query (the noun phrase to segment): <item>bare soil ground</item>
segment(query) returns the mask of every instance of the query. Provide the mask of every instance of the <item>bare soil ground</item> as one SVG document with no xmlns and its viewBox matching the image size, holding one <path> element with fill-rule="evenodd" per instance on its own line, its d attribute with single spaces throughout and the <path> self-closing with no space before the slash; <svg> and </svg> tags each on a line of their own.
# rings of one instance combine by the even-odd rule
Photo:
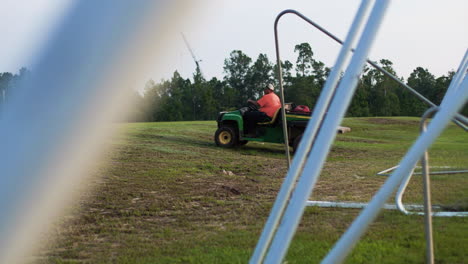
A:
<svg viewBox="0 0 468 264">
<path fill-rule="evenodd" d="M 216 147 L 213 142 L 215 122 L 175 122 L 170 123 L 145 123 L 123 125 L 127 133 L 115 139 L 115 150 L 109 154 L 107 166 L 97 172 L 91 186 L 57 223 L 52 233 L 44 236 L 44 245 L 36 257 L 37 263 L 247 263 L 287 171 L 282 145 L 250 143 L 241 148 L 225 149 Z M 405 118 L 365 118 L 346 120 L 345 125 L 353 128 L 352 132 L 337 137 L 311 198 L 317 200 L 367 202 L 387 178 L 374 175 L 379 171 L 396 165 L 418 134 L 418 120 Z M 350 263 L 422 263 L 424 254 L 424 240 L 421 217 L 406 216 L 396 212 L 383 212 L 347 260 Z M 290 263 L 316 263 L 321 259 L 358 214 L 359 210 L 339 209 L 307 208 L 286 260 Z M 436 243 L 436 260 L 440 263 L 464 263 L 468 257 L 464 245 L 468 244 L 467 219 L 434 219 Z M 452 126 L 431 149 L 432 164 L 463 167 L 468 157 L 468 137 Z M 468 192 L 467 174 L 455 176 L 438 176 L 433 179 L 435 199 L 445 204 L 458 203 L 464 206 Z M 411 182 L 405 202 L 421 202 L 421 180 L 416 176 Z"/>
</svg>

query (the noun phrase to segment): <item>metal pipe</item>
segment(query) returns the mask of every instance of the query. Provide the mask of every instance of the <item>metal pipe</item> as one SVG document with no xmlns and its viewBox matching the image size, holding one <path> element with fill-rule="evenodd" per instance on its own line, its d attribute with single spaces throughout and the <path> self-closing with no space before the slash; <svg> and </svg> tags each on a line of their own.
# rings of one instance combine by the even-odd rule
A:
<svg viewBox="0 0 468 264">
<path fill-rule="evenodd" d="M 429 175 L 442 175 L 457 174 L 461 174 L 468 173 L 468 170 L 458 170 L 456 171 L 434 171 L 429 173 Z M 412 175 L 422 175 L 422 173 L 415 173 Z"/>
<path fill-rule="evenodd" d="M 390 168 L 384 170 L 377 173 L 377 175 L 387 175 L 384 173 L 390 172 L 388 171 L 392 171 L 400 165 L 395 165 L 397 166 L 394 166 Z"/>
<path fill-rule="evenodd" d="M 271 242 L 273 235 L 277 228 L 280 220 L 283 215 L 286 205 L 305 161 L 315 138 L 318 127 L 321 123 L 323 115 L 328 107 L 331 96 L 334 94 L 335 87 L 339 77 L 339 74 L 344 66 L 344 63 L 355 40 L 355 34 L 362 24 L 363 17 L 370 7 L 371 1 L 367 0 L 363 0 L 358 10 L 357 14 L 348 34 L 349 41 L 344 46 L 337 61 L 337 67 L 334 68 L 327 79 L 325 86 L 316 106 L 315 105 L 314 113 L 306 128 L 302 141 L 297 151 L 290 169 L 281 188 L 274 205 L 260 238 L 250 262 L 251 264 L 262 262 L 266 252 Z M 275 34 L 277 23 L 282 16 L 290 12 L 290 10 L 285 10 L 278 15 L 275 24 Z M 278 57 L 278 65 L 280 65 L 279 53 L 277 53 Z M 282 86 L 281 76 L 280 74 L 280 86 Z M 277 42 L 277 34 L 275 36 Z M 279 71 L 281 75 L 281 67 Z"/>
<path fill-rule="evenodd" d="M 285 204 L 290 195 L 292 189 L 298 176 L 299 171 L 306 157 L 305 157 L 304 153 L 308 151 L 313 142 L 314 138 L 303 137 L 302 143 L 297 151 L 291 167 L 279 193 L 256 248 L 254 254 L 249 263 L 259 263 L 262 261 L 266 248 L 271 241 L 271 237 L 277 226 L 278 222 L 284 211 Z M 288 13 L 295 14 L 339 43 L 343 45 L 343 42 L 331 33 L 298 12 L 294 10 L 285 10 L 279 14 L 275 22 L 275 42 L 278 47 L 276 27 L 279 18 Z M 370 60 L 367 60 L 372 66 L 381 71 L 386 75 L 397 82 L 401 85 L 409 90 L 424 102 L 434 107 L 435 105 L 416 91 Z M 277 63 L 279 68 L 280 80 L 279 78 L 281 92 L 283 93 L 281 62 L 278 49 L 277 56 Z M 468 119 L 461 115 L 457 114 L 455 116 L 460 119 L 466 124 L 468 124 Z M 306 136 L 310 131 L 310 124 L 304 133 Z M 466 125 L 464 128 L 462 123 L 460 126 L 467 130 Z M 288 131 L 284 128 L 283 126 L 283 131 Z M 287 139 L 287 134 L 283 136 Z M 288 157 L 288 165 L 290 159 Z M 286 147 L 288 151 L 289 156 L 289 149 Z M 282 103 L 284 106 L 284 99 Z M 285 117 L 285 110 L 283 114 Z M 446 216 L 441 214 L 440 214 L 440 216 Z"/>
<path fill-rule="evenodd" d="M 432 222 L 432 212 L 431 197 L 430 188 L 429 165 L 429 158 L 428 151 L 426 150 L 421 161 L 423 175 L 422 179 L 423 183 L 424 207 L 425 228 L 426 246 L 426 262 L 430 264 L 434 263 L 433 243 Z M 420 128 L 421 134 L 426 132 L 427 128 L 427 119 L 435 113 L 438 109 L 436 106 L 435 108 L 431 108 L 426 111 L 421 120 Z"/>
<path fill-rule="evenodd" d="M 285 109 L 284 90 L 282 78 L 282 70 L 280 56 L 278 36 L 277 26 L 280 18 L 282 17 L 283 13 L 280 13 L 277 17 L 274 24 L 275 45 L 277 61 L 279 79 L 280 93 L 280 98 L 282 107 L 281 110 L 282 122 L 283 132 L 285 151 L 287 162 L 288 169 L 290 168 L 291 164 L 290 154 L 289 149 L 289 140 L 287 128 L 286 111 Z"/>
<path fill-rule="evenodd" d="M 454 91 L 459 85 L 462 80 L 463 77 L 466 73 L 466 71 L 468 67 L 468 48 L 462 60 L 463 61 L 461 61 L 457 71 L 453 77 L 452 81 L 447 89 L 446 94 L 447 95 L 451 95 Z"/>
<path fill-rule="evenodd" d="M 463 174 L 468 173 L 468 170 L 457 170 L 455 171 L 432 171 L 428 174 L 431 175 L 442 175 L 459 174 Z M 382 173 L 378 173 L 375 175 L 384 176 L 390 176 L 391 174 Z M 422 173 L 420 172 L 418 173 L 412 173 L 412 175 L 422 175 Z"/>
<path fill-rule="evenodd" d="M 369 203 L 355 202 L 341 202 L 319 201 L 308 201 L 306 206 L 313 206 L 329 208 L 341 208 L 360 209 L 364 209 L 368 204 Z M 398 210 L 397 206 L 393 204 L 384 204 L 383 209 L 394 210 Z M 424 210 L 423 205 L 412 204 L 407 206 L 410 208 L 416 210 Z"/>
<path fill-rule="evenodd" d="M 452 94 L 459 88 L 464 76 L 466 75 L 468 68 L 468 48 L 463 58 L 456 73 L 455 74 L 452 81 L 447 89 L 446 96 L 444 96 L 443 100 Z M 455 121 L 460 121 L 455 123 L 467 131 L 468 122 L 468 118 L 467 118 L 460 114 L 458 114 Z M 466 126 L 463 126 L 459 124 L 460 122 Z"/>
<path fill-rule="evenodd" d="M 464 77 L 466 76 L 466 72 L 468 67 L 468 50 L 464 56 L 457 71 L 448 88 L 447 92 L 442 101 L 443 104 L 448 99 L 446 98 L 451 98 L 454 93 L 458 90 Z M 407 211 L 402 201 L 403 195 L 409 182 L 412 175 L 413 175 L 414 167 L 413 171 L 404 178 L 401 183 L 395 196 L 395 202 L 400 211 L 406 214 L 411 214 L 411 212 Z M 436 106 L 433 106 L 423 115 L 422 120 L 427 119 L 430 114 L 438 111 L 440 109 Z"/>
<path fill-rule="evenodd" d="M 414 173 L 415 167 L 413 167 L 411 171 L 408 174 L 403 180 L 400 185 L 396 195 L 395 198 L 395 203 L 397 207 L 402 213 L 407 214 L 411 214 L 405 208 L 404 204 L 402 203 L 402 199 L 404 192 L 406 188 L 409 183 L 410 178 Z"/>
<path fill-rule="evenodd" d="M 325 259 L 323 263 L 340 263 L 344 259 L 367 229 L 369 225 L 373 222 L 382 207 L 396 188 L 406 174 L 407 175 L 413 169 L 417 161 L 420 159 L 424 152 L 437 138 L 450 121 L 466 102 L 468 98 L 468 78 L 465 78 L 461 85 L 461 89 L 457 90 L 451 97 L 441 104 L 440 109 L 430 124 L 426 132 L 419 137 L 415 143 L 410 149 L 401 162 L 397 170 L 390 176 L 382 187 L 373 198 L 369 204 L 354 221 L 350 227 L 335 245 Z"/>
<path fill-rule="evenodd" d="M 436 106 L 435 104 L 408 85 L 404 83 L 399 79 L 381 67 L 371 60 L 367 59 L 367 63 L 368 63 L 375 68 L 380 71 L 387 76 L 398 83 L 402 86 L 407 89 L 414 95 L 429 106 L 432 107 Z M 340 44 L 343 44 L 343 41 L 330 32 L 325 29 L 319 25 L 303 15 L 299 12 L 295 10 L 290 9 L 282 12 L 282 14 L 289 13 L 295 14 L 320 31 L 334 40 Z M 468 118 L 462 115 L 457 113 L 454 118 L 454 123 L 461 127 L 466 131 L 468 131 Z M 464 59 L 462 62 L 463 63 Z"/>
<path fill-rule="evenodd" d="M 312 206 L 332 208 L 347 208 L 362 209 L 368 206 L 368 203 L 348 202 L 341 202 L 319 201 L 307 201 L 306 206 Z M 433 212 L 432 215 L 434 217 L 468 217 L 468 212 Z M 409 204 L 404 207 L 411 210 L 424 210 L 424 206 L 417 204 Z M 399 210 L 396 205 L 392 204 L 384 204 L 382 209 L 395 210 Z M 417 212 L 409 211 L 408 214 L 411 215 L 423 215 L 425 212 Z M 441 206 L 432 206 L 433 209 L 441 209 Z"/>
<path fill-rule="evenodd" d="M 293 236 L 302 215 L 308 198 L 316 182 L 332 143 L 336 135 L 336 128 L 340 123 L 352 98 L 353 92 L 356 87 L 360 74 L 364 66 L 365 61 L 375 36 L 388 2 L 380 0 L 376 2 L 360 38 L 357 48 L 345 73 L 337 89 L 329 108 L 329 112 L 324 120 L 310 153 L 308 161 L 305 165 L 301 176 L 292 195 L 285 213 L 265 260 L 266 263 L 278 263 L 284 258 L 287 248 Z"/>
</svg>

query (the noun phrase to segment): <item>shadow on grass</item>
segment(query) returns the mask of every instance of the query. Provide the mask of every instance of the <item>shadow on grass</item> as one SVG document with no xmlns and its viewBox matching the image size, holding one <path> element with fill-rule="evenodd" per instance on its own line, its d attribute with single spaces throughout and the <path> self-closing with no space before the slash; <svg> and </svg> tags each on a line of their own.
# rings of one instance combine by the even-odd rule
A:
<svg viewBox="0 0 468 264">
<path fill-rule="evenodd" d="M 157 135 L 142 134 L 138 134 L 133 136 L 134 138 L 147 140 L 152 141 L 156 143 L 161 142 L 167 142 L 167 141 L 175 143 L 181 145 L 189 144 L 191 145 L 205 147 L 213 147 L 217 146 L 213 142 L 209 142 L 205 140 L 181 135 L 177 136 Z"/>
<path fill-rule="evenodd" d="M 261 143 L 256 143 L 250 142 L 246 145 L 238 148 L 241 152 L 243 154 L 255 154 L 259 153 L 259 154 L 263 153 L 267 154 L 277 154 L 284 155 L 285 152 L 283 146 L 278 144 L 275 144 L 276 148 L 272 148 L 265 146 L 257 145 Z M 265 143 L 273 147 L 272 143 Z"/>
<path fill-rule="evenodd" d="M 162 135 L 158 135 L 139 134 L 133 136 L 140 139 L 153 141 L 158 142 L 171 142 L 178 145 L 188 145 L 200 147 L 206 147 L 214 149 L 221 149 L 216 145 L 213 138 L 211 142 L 205 139 L 192 137 L 183 135 L 176 135 L 172 136 Z M 250 142 L 245 145 L 229 149 L 233 151 L 237 151 L 241 154 L 247 155 L 268 154 L 284 154 L 284 149 L 281 144 L 265 143 L 268 144 L 264 146 L 262 142 Z"/>
</svg>

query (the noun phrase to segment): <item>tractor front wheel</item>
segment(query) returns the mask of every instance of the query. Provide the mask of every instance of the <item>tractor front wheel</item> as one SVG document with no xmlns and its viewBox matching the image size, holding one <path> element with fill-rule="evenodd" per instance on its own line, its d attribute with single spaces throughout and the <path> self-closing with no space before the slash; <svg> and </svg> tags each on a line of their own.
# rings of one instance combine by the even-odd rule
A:
<svg viewBox="0 0 468 264">
<path fill-rule="evenodd" d="M 234 129 L 232 127 L 224 126 L 218 129 L 215 134 L 215 141 L 216 145 L 221 147 L 230 148 L 235 147 L 238 143 L 238 136 Z"/>
</svg>

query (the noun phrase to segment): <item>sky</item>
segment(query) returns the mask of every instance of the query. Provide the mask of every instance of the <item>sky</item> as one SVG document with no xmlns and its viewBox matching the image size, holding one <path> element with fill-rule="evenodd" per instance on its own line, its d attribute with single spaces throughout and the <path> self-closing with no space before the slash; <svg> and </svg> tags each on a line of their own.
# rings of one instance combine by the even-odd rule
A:
<svg viewBox="0 0 468 264">
<path fill-rule="evenodd" d="M 287 0 L 239 0 L 233 1 L 193 0 L 190 14 L 176 18 L 170 38 L 171 48 L 161 60 L 166 67 L 150 69 L 146 75 L 147 80 L 142 80 L 142 87 L 148 79 L 158 80 L 171 78 L 175 69 L 185 78 L 191 78 L 195 68 L 195 63 L 182 37 L 183 32 L 200 65 L 206 79 L 214 77 L 222 78 L 224 61 L 233 50 L 241 50 L 255 61 L 260 53 L 266 53 L 271 62 L 276 61 L 273 26 L 276 16 L 285 9 L 295 9 L 342 39 L 344 39 L 360 2 L 356 0 Z M 392 0 L 369 57 L 372 60 L 388 59 L 394 63 L 394 67 L 398 75 L 407 78 L 414 69 L 419 66 L 427 69 L 437 77 L 457 68 L 468 47 L 468 17 L 465 13 L 468 9 L 468 0 Z M 22 66 L 29 67 L 34 57 L 41 49 L 48 38 L 75 0 L 2 0 L 2 7 L 0 11 L 0 31 L 3 37 L 0 46 L 0 72 L 17 72 Z M 281 59 L 295 63 L 297 56 L 294 52 L 294 45 L 308 41 L 313 50 L 315 59 L 323 61 L 329 67 L 333 66 L 341 46 L 294 15 L 285 15 L 281 20 L 278 27 Z"/>
</svg>

